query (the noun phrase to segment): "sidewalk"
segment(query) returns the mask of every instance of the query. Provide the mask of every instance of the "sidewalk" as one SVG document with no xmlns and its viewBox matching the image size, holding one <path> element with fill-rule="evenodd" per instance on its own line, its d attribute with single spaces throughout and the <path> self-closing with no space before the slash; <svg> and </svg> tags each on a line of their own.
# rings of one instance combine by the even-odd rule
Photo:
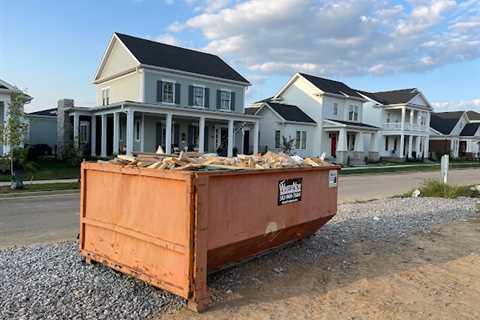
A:
<svg viewBox="0 0 480 320">
<path fill-rule="evenodd" d="M 28 181 L 24 181 L 25 186 L 26 185 L 35 184 L 42 184 L 61 183 L 72 183 L 77 182 L 80 180 L 76 178 L 74 179 L 65 179 L 45 180 L 40 180 Z M 4 182 L 0 182 L 0 187 L 5 186 L 10 186 L 10 182 L 6 181 Z"/>
</svg>

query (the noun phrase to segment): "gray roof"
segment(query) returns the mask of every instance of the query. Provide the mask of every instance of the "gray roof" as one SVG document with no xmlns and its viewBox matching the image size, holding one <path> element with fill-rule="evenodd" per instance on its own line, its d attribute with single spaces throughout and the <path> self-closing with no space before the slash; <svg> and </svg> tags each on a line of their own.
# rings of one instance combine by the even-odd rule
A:
<svg viewBox="0 0 480 320">
<path fill-rule="evenodd" d="M 215 55 L 207 53 L 166 44 L 153 41 L 119 33 L 115 33 L 128 49 L 135 57 L 142 64 L 177 70 L 188 72 L 224 79 L 250 84 L 249 81 L 232 68 L 219 57 Z"/>
<path fill-rule="evenodd" d="M 333 122 L 334 122 L 351 126 L 363 127 L 368 128 L 373 128 L 378 129 L 378 127 L 371 125 L 363 123 L 357 122 L 340 120 L 332 119 L 326 119 Z"/>
<path fill-rule="evenodd" d="M 480 126 L 480 123 L 470 123 L 466 125 L 460 134 L 460 136 L 474 136 Z"/>
<path fill-rule="evenodd" d="M 250 115 L 255 115 L 255 113 L 261 108 L 259 107 L 248 107 L 244 109 L 244 113 Z"/>
<path fill-rule="evenodd" d="M 346 96 L 349 96 L 363 99 L 363 97 L 355 90 L 351 88 L 342 82 L 328 79 L 315 76 L 303 73 L 298 73 L 305 78 L 318 88 L 324 92 L 329 93 Z"/>
<path fill-rule="evenodd" d="M 283 118 L 288 121 L 299 122 L 311 123 L 315 124 L 316 122 L 298 107 L 294 105 L 270 102 L 265 102 Z"/>
<path fill-rule="evenodd" d="M 415 88 L 407 88 L 409 89 L 404 89 L 388 91 L 374 92 L 370 92 L 357 90 L 362 94 L 384 105 L 398 104 L 407 103 L 416 96 L 420 92 Z"/>
<path fill-rule="evenodd" d="M 49 116 L 56 117 L 57 115 L 57 108 L 49 108 L 51 109 L 46 109 L 29 113 L 26 115 L 32 115 Z"/>
<path fill-rule="evenodd" d="M 473 111 L 467 111 L 467 115 L 470 120 L 476 120 L 474 121 L 480 120 L 480 113 Z"/>
<path fill-rule="evenodd" d="M 464 113 L 464 111 L 457 111 L 453 112 L 449 112 L 431 113 L 430 127 L 436 130 L 441 133 L 446 135 L 450 134 Z"/>
</svg>

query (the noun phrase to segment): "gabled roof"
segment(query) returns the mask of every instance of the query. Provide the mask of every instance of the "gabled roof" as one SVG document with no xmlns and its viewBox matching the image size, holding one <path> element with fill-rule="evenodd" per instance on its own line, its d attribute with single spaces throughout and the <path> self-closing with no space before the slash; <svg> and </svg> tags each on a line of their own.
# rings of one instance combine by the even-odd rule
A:
<svg viewBox="0 0 480 320">
<path fill-rule="evenodd" d="M 474 121 L 480 121 L 480 113 L 473 111 L 467 111 L 467 115 L 469 119 L 469 120 Z"/>
<path fill-rule="evenodd" d="M 475 136 L 475 134 L 480 126 L 480 122 L 478 123 L 470 123 L 465 126 L 460 134 L 460 136 Z"/>
<path fill-rule="evenodd" d="M 342 82 L 337 81 L 319 77 L 303 73 L 298 73 L 310 82 L 323 92 L 352 97 L 363 99 L 361 95 L 357 93 L 357 91 L 349 87 Z"/>
<path fill-rule="evenodd" d="M 374 92 L 370 92 L 358 90 L 357 91 L 373 100 L 377 101 L 384 105 L 388 105 L 397 104 L 407 103 L 420 93 L 416 88 L 407 88 L 409 89 L 404 89 L 388 91 Z"/>
<path fill-rule="evenodd" d="M 464 111 L 456 111 L 454 112 L 449 112 L 431 113 L 430 127 L 441 133 L 446 135 L 450 134 L 464 113 Z"/>
<path fill-rule="evenodd" d="M 261 109 L 265 106 L 269 107 L 282 118 L 286 121 L 297 122 L 309 123 L 316 124 L 316 122 L 298 107 L 294 105 L 285 104 L 268 101 L 268 99 L 264 99 L 261 105 L 257 107 L 253 107 L 245 108 L 245 113 L 248 114 L 254 115 Z"/>
<path fill-rule="evenodd" d="M 375 129 L 379 129 L 378 127 L 371 125 L 363 123 L 358 122 L 348 121 L 333 119 L 326 119 L 329 121 L 338 123 L 350 126 L 362 127 Z"/>
<path fill-rule="evenodd" d="M 248 85 L 251 84 L 247 80 L 216 55 L 166 44 L 136 37 L 119 33 L 114 33 L 139 62 L 141 64 L 170 69 L 193 73 L 217 78 L 230 80 L 244 83 Z"/>
<path fill-rule="evenodd" d="M 57 108 L 49 108 L 51 109 L 47 109 L 33 112 L 26 114 L 28 115 L 32 115 L 47 116 L 56 117 L 57 115 Z"/>
</svg>

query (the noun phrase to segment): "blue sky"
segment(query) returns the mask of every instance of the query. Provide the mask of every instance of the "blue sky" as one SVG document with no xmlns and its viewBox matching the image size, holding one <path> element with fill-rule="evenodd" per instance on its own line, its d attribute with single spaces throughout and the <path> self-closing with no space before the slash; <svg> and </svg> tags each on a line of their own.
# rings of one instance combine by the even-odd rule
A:
<svg viewBox="0 0 480 320">
<path fill-rule="evenodd" d="M 338 3 L 332 0 L 249 0 L 245 1 L 213 0 L 22 1 L 1 1 L 0 19 L 3 26 L 0 32 L 0 78 L 25 90 L 35 98 L 26 111 L 43 109 L 54 106 L 59 98 L 73 98 L 80 106 L 94 106 L 93 77 L 112 32 L 116 31 L 219 54 L 253 83 L 246 98 L 249 102 L 273 95 L 297 70 L 342 81 L 355 88 L 374 91 L 418 87 L 439 110 L 450 110 L 466 108 L 480 110 L 480 1 L 424 0 L 400 1 L 346 0 Z"/>
</svg>

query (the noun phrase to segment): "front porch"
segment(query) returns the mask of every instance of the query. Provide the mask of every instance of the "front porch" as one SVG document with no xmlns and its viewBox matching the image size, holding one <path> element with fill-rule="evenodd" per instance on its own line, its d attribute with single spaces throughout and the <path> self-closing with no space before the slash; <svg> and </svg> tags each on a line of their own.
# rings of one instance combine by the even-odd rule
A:
<svg viewBox="0 0 480 320">
<path fill-rule="evenodd" d="M 429 137 L 425 135 L 417 135 L 391 134 L 383 132 L 382 140 L 383 138 L 382 148 L 380 154 L 383 159 L 395 160 L 416 159 L 420 160 L 425 158 L 428 159 L 429 145 Z"/>
<path fill-rule="evenodd" d="M 237 153 L 258 153 L 258 116 L 238 114 L 228 112 L 199 110 L 183 110 L 177 107 L 165 107 L 138 103 L 124 103 L 116 105 L 93 108 L 88 111 L 82 110 L 74 110 L 70 112 L 73 130 L 73 143 L 87 152 L 93 157 L 100 157 L 105 158 L 119 154 L 131 154 L 135 152 L 154 152 L 161 146 L 165 153 L 169 154 L 182 151 L 194 151 L 202 153 L 217 153 L 224 156 L 232 156 Z"/>
<path fill-rule="evenodd" d="M 370 161 L 371 162 L 375 162 L 379 160 L 378 142 L 378 128 L 360 123 L 358 125 L 351 125 L 343 124 L 331 121 L 329 121 L 324 124 L 324 130 L 326 137 L 325 141 L 327 145 L 326 152 L 327 158 L 338 164 L 347 165 L 363 165 Z"/>
</svg>

